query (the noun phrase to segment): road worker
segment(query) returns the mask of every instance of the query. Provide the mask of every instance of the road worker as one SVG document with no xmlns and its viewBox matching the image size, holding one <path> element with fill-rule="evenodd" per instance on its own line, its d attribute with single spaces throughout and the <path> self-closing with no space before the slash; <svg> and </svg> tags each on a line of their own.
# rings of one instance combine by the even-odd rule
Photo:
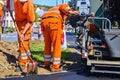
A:
<svg viewBox="0 0 120 80">
<path fill-rule="evenodd" d="M 30 54 L 28 55 L 32 55 L 30 52 L 29 40 L 31 39 L 31 34 L 34 20 L 35 20 L 34 12 L 34 8 L 33 1 L 31 0 L 14 0 L 14 8 L 15 16 L 15 20 L 17 24 L 18 29 L 20 33 L 20 35 L 18 35 L 19 48 L 20 54 L 19 52 L 18 63 L 20 67 L 20 68 L 24 70 L 24 67 L 25 69 L 28 62 L 29 64 L 30 60 L 27 55 L 26 52 L 26 51 L 23 45 L 22 44 L 21 38 L 22 39 L 24 43 L 28 53 Z M 9 1 L 10 0 L 6 1 L 9 2 Z M 8 4 L 9 6 L 9 3 Z"/>
<path fill-rule="evenodd" d="M 60 66 L 61 50 L 61 37 L 63 25 L 64 20 L 64 16 L 69 16 L 69 14 L 77 15 L 80 13 L 77 11 L 72 11 L 70 7 L 66 4 L 61 4 L 57 5 L 57 6 L 50 9 L 44 14 L 43 14 L 41 22 L 41 28 L 43 32 L 44 40 L 45 44 L 44 51 L 44 65 L 46 68 L 50 68 L 51 72 L 56 72 L 60 70 L 60 68 L 59 70 Z M 52 66 L 50 63 L 52 57 Z M 52 54 L 51 52 L 52 50 Z"/>
<path fill-rule="evenodd" d="M 2 24 L 3 16 L 3 12 L 2 5 L 4 4 L 3 1 L 0 1 L 0 39 L 1 41 L 1 36 L 3 31 L 2 28 Z"/>
<path fill-rule="evenodd" d="M 89 30 L 88 34 L 92 37 L 98 37 L 98 34 L 100 34 L 99 31 L 100 30 L 97 26 L 97 24 L 96 24 L 94 19 L 95 13 L 93 12 L 91 12 L 90 16 L 91 14 L 91 18 L 89 18 L 87 22 L 87 26 Z"/>
<path fill-rule="evenodd" d="M 90 31 L 95 31 L 95 25 L 96 27 L 94 19 L 92 17 L 94 17 L 95 13 L 94 15 L 94 11 L 93 13 L 92 11 L 90 15 L 91 17 L 92 18 L 88 19 L 87 25 Z"/>
</svg>

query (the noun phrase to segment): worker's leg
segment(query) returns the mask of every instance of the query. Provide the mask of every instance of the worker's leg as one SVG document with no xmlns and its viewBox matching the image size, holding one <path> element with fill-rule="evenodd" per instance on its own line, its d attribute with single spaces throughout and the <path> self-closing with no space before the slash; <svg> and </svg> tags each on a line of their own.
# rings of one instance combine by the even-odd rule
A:
<svg viewBox="0 0 120 80">
<path fill-rule="evenodd" d="M 30 62 L 30 60 L 27 55 L 25 50 L 21 41 L 19 41 L 19 48 L 20 52 L 18 60 L 18 63 L 23 66 L 25 66 L 27 62 Z M 27 54 L 31 55 L 30 50 L 29 44 L 29 40 L 24 40 L 24 44 L 26 49 L 29 53 Z"/>
<path fill-rule="evenodd" d="M 18 41 L 19 41 L 19 51 L 20 51 L 19 58 L 18 58 L 18 61 L 20 65 L 25 66 L 27 62 L 30 62 L 30 60 L 27 55 L 26 52 L 28 52 L 28 55 L 30 55 L 31 56 L 32 54 L 30 52 L 29 40 L 30 40 L 31 36 L 30 32 L 25 34 L 25 39 L 23 40 L 23 43 L 22 42 L 20 39 Z M 25 45 L 23 46 L 23 44 Z M 24 47 L 25 46 L 25 48 Z M 25 50 L 26 49 L 26 50 Z"/>
<path fill-rule="evenodd" d="M 44 40 L 45 44 L 44 51 L 44 66 L 49 67 L 50 66 L 51 54 L 51 42 L 49 30 L 49 29 L 47 25 L 44 31 L 43 30 L 44 34 Z"/>
<path fill-rule="evenodd" d="M 53 37 L 53 52 L 52 56 L 53 58 L 53 62 L 52 66 L 51 71 L 57 71 L 58 70 L 60 66 L 61 56 L 61 36 L 60 38 L 61 34 L 59 34 L 56 30 L 55 32 L 54 30 L 53 35 L 55 35 L 55 37 Z M 57 35 L 57 33 L 58 33 L 58 34 Z"/>
<path fill-rule="evenodd" d="M 53 59 L 53 63 L 51 69 L 51 71 L 58 71 L 60 66 L 61 56 L 61 24 L 58 23 L 60 22 L 56 22 L 53 24 L 52 22 L 51 27 L 52 25 L 51 36 L 50 34 L 51 38 L 53 47 L 53 51 L 52 55 Z M 54 27 L 54 28 L 53 29 L 53 27 Z"/>
</svg>

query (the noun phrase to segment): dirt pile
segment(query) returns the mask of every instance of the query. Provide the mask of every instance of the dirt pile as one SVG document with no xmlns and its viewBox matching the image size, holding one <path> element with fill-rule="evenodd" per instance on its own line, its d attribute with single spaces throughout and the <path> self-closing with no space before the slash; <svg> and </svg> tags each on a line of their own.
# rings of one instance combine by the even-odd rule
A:
<svg viewBox="0 0 120 80">
<path fill-rule="evenodd" d="M 18 44 L 15 42 L 13 43 L 5 41 L 0 41 L 0 78 L 8 76 L 12 75 L 10 76 L 14 75 L 12 76 L 16 75 L 20 75 L 20 73 L 15 72 L 16 58 L 17 60 L 18 54 Z"/>
</svg>

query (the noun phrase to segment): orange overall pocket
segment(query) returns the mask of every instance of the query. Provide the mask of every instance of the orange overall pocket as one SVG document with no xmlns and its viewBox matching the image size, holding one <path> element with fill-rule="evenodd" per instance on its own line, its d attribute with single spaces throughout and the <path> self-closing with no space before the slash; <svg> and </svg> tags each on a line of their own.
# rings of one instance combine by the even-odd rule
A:
<svg viewBox="0 0 120 80">
<path fill-rule="evenodd" d="M 58 22 L 49 22 L 50 31 L 51 30 L 57 30 L 58 28 Z"/>
</svg>

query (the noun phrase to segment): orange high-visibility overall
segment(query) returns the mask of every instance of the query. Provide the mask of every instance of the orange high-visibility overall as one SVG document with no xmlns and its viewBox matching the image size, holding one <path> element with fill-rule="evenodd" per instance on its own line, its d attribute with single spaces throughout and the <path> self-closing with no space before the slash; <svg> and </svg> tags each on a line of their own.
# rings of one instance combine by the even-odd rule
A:
<svg viewBox="0 0 120 80">
<path fill-rule="evenodd" d="M 2 20 L 3 14 L 2 5 L 0 3 L 0 29 L 2 32 Z"/>
<path fill-rule="evenodd" d="M 21 35 L 23 31 L 25 27 L 25 25 L 29 22 L 33 22 L 35 18 L 34 13 L 34 8 L 32 0 L 28 0 L 27 2 L 23 3 L 19 2 L 19 0 L 14 0 L 14 6 L 15 16 L 15 20 L 17 24 L 17 26 L 20 32 Z M 26 52 L 23 46 L 19 36 L 18 37 L 19 47 L 20 55 L 19 53 L 18 63 L 21 65 L 25 66 L 26 64 L 26 63 L 30 61 L 27 55 L 26 56 Z M 28 52 L 29 50 L 30 52 L 29 41 L 31 38 L 32 26 L 29 27 L 29 28 L 24 35 L 25 35 L 25 37 L 23 41 L 24 41 L 25 46 Z M 29 55 L 31 55 L 30 53 Z"/>
<path fill-rule="evenodd" d="M 52 8 L 42 16 L 41 26 L 43 33 L 45 45 L 44 50 L 44 65 L 46 66 L 50 66 L 51 57 L 53 58 L 52 67 L 51 66 L 51 71 L 56 71 L 58 70 L 60 66 L 61 52 L 61 37 L 63 25 L 63 17 L 64 13 L 62 16 L 60 9 L 61 6 L 61 5 L 57 6 Z M 68 5 L 64 4 L 62 4 L 62 9 L 61 10 L 63 10 L 64 11 L 65 9 L 67 14 L 70 9 L 71 8 L 68 8 Z"/>
<path fill-rule="evenodd" d="M 3 15 L 2 5 L 0 3 L 0 17 L 4 16 Z"/>
</svg>

